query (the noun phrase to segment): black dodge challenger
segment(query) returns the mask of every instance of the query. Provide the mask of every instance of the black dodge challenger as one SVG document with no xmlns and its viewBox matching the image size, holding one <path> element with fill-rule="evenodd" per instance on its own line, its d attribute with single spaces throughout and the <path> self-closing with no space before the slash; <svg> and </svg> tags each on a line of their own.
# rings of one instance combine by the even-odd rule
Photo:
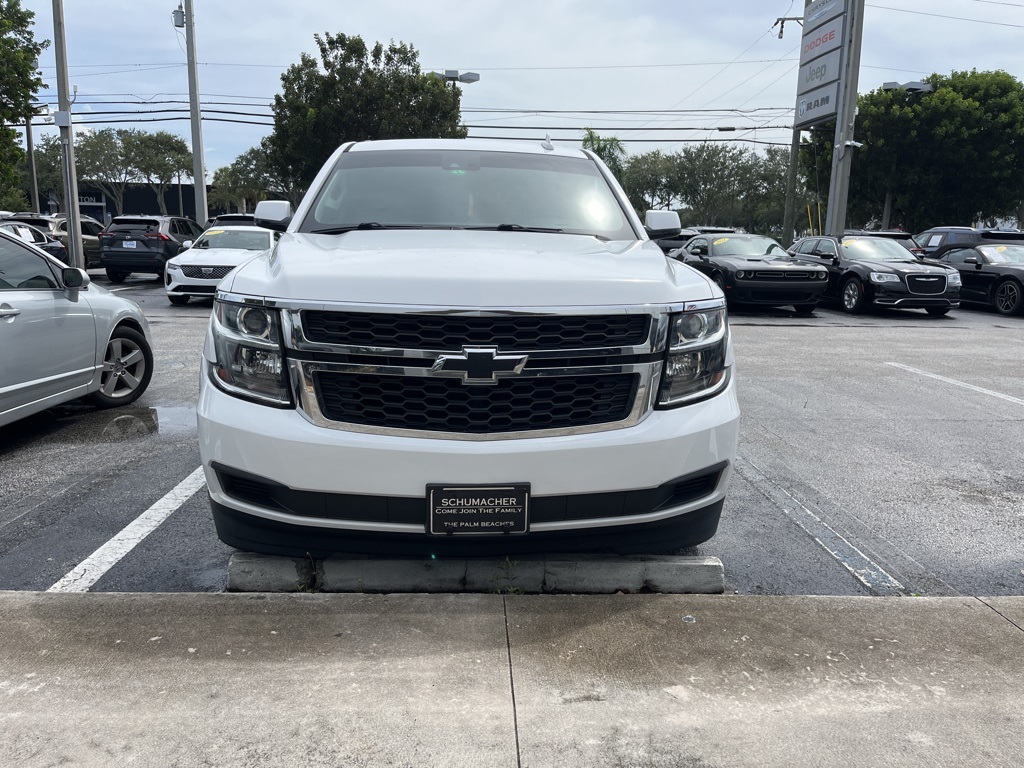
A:
<svg viewBox="0 0 1024 768">
<path fill-rule="evenodd" d="M 771 238 L 762 235 L 727 233 L 695 236 L 682 247 L 669 253 L 670 257 L 679 260 L 711 277 L 722 289 L 730 305 L 793 306 L 797 313 L 808 314 L 814 310 L 827 285 L 828 270 L 824 267 L 796 262 L 781 245 Z"/>
</svg>

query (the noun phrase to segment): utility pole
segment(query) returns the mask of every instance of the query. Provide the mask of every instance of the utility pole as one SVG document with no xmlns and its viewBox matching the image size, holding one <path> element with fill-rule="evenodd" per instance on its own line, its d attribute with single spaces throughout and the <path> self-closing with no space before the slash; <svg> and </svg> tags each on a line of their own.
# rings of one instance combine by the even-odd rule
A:
<svg viewBox="0 0 1024 768">
<path fill-rule="evenodd" d="M 840 110 L 837 116 L 834 143 L 832 173 L 829 192 L 825 234 L 841 237 L 845 229 L 850 175 L 853 155 L 852 149 L 860 145 L 853 140 L 856 114 L 865 0 L 849 0 L 849 8 L 847 16 L 850 32 L 848 51 L 849 55 L 845 63 L 845 76 L 842 81 L 839 103 Z"/>
<path fill-rule="evenodd" d="M 195 31 L 193 0 L 183 0 L 184 8 L 180 5 L 173 15 L 175 27 L 185 27 L 188 76 L 190 99 L 192 150 L 193 158 L 193 174 L 195 195 L 196 221 L 203 227 L 209 217 L 205 181 L 205 168 L 204 164 L 197 64 L 196 59 Z"/>
<path fill-rule="evenodd" d="M 799 150 L 802 131 L 798 128 L 793 128 L 790 160 L 787 177 L 786 195 L 782 236 L 782 245 L 787 248 L 792 245 L 796 219 L 795 200 L 799 161 Z M 780 17 L 775 21 L 779 26 L 779 39 L 783 38 L 785 21 L 791 21 L 802 22 L 802 17 Z M 811 0 L 804 0 L 805 7 L 810 4 Z"/>
<path fill-rule="evenodd" d="M 58 110 L 55 116 L 55 124 L 59 127 L 62 152 L 64 187 L 67 217 L 69 262 L 72 267 L 84 269 L 85 263 L 80 224 L 77 177 L 74 153 L 74 140 L 71 115 L 63 7 L 63 0 L 53 0 L 54 36 L 54 45 L 58 93 Z"/>
</svg>

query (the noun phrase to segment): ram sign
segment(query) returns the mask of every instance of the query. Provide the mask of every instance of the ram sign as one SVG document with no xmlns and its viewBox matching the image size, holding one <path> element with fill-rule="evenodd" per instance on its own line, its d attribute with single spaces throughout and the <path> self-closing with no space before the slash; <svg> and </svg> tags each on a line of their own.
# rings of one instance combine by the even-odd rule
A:
<svg viewBox="0 0 1024 768">
<path fill-rule="evenodd" d="M 805 8 L 794 127 L 802 129 L 827 121 L 835 117 L 839 109 L 838 97 L 842 71 L 846 56 L 846 20 L 847 0 L 816 0 Z"/>
</svg>

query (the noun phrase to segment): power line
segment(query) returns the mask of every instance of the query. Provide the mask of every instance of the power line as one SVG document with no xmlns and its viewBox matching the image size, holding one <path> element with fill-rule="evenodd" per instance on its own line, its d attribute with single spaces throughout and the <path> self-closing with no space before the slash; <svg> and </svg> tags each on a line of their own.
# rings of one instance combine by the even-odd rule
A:
<svg viewBox="0 0 1024 768">
<path fill-rule="evenodd" d="M 1012 28 L 1024 29 L 1024 25 L 961 17 L 957 17 L 927 12 L 871 4 L 867 4 L 868 7 L 917 15 L 961 21 Z"/>
</svg>

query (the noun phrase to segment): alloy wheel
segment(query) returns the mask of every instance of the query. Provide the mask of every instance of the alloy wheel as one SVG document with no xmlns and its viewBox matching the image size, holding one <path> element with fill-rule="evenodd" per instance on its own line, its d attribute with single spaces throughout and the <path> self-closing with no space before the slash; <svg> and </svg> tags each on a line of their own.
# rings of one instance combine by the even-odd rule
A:
<svg viewBox="0 0 1024 768">
<path fill-rule="evenodd" d="M 102 367 L 100 392 L 108 397 L 117 399 L 130 397 L 142 384 L 146 371 L 146 358 L 140 346 L 131 339 L 114 337 L 108 343 Z"/>
<path fill-rule="evenodd" d="M 1010 314 L 1014 312 L 1020 304 L 1021 300 L 1021 294 L 1020 289 L 1014 282 L 1006 281 L 997 288 L 995 299 L 996 309 L 1003 314 Z"/>
</svg>

